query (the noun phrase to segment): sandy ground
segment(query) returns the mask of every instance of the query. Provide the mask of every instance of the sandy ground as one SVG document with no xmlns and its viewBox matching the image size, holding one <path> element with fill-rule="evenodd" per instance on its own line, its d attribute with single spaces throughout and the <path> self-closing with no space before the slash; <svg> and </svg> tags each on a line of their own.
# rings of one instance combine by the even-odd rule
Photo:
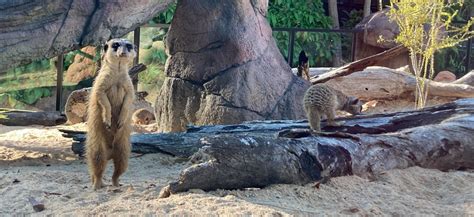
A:
<svg viewBox="0 0 474 217">
<path fill-rule="evenodd" d="M 109 186 L 97 192 L 91 190 L 86 166 L 83 160 L 76 157 L 70 149 L 72 141 L 62 137 L 57 129 L 66 127 L 9 127 L 0 125 L 0 216 L 21 215 L 69 215 L 76 216 L 105 214 L 118 215 L 161 216 L 165 215 L 184 216 L 250 216 L 283 216 L 294 215 L 301 216 L 340 215 L 414 215 L 474 216 L 474 172 L 464 171 L 444 172 L 414 167 L 409 169 L 388 171 L 371 181 L 355 176 L 335 178 L 317 188 L 312 184 L 302 186 L 296 185 L 274 185 L 263 189 L 225 190 L 206 192 L 198 190 L 177 194 L 165 199 L 158 198 L 160 189 L 169 182 L 177 178 L 181 170 L 190 164 L 162 154 L 153 154 L 140 156 L 134 155 L 130 161 L 129 169 L 121 178 L 122 187 L 117 188 Z M 28 201 L 29 196 L 45 204 L 46 210 L 36 213 Z M 112 168 L 108 167 L 105 182 L 110 185 Z M 68 128 L 83 129 L 83 125 L 79 124 Z"/>
</svg>

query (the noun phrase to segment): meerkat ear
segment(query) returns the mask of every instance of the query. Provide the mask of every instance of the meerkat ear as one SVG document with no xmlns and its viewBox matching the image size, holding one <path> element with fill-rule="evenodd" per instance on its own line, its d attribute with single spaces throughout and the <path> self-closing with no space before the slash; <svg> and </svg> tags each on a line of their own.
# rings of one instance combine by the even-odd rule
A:
<svg viewBox="0 0 474 217">
<path fill-rule="evenodd" d="M 108 44 L 106 42 L 103 47 L 103 53 L 107 52 L 108 48 Z"/>
<path fill-rule="evenodd" d="M 360 102 L 358 98 L 354 97 L 350 97 L 350 104 L 355 105 L 360 103 L 358 102 Z"/>
</svg>

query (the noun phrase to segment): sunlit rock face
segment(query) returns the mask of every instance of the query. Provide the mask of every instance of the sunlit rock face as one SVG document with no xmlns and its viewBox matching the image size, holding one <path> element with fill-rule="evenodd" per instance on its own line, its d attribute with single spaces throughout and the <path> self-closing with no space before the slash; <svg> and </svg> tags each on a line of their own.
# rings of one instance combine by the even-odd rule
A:
<svg viewBox="0 0 474 217">
<path fill-rule="evenodd" d="M 293 75 L 289 66 L 281 55 L 272 36 L 272 31 L 265 17 L 269 1 L 259 0 L 246 1 L 240 0 L 180 0 L 166 40 L 167 52 L 169 56 L 165 70 L 167 76 L 155 104 L 158 128 L 162 131 L 183 131 L 188 124 L 200 125 L 211 124 L 232 124 L 250 120 L 273 119 L 295 119 L 304 118 L 304 113 L 302 107 L 302 96 L 310 84 Z"/>
</svg>

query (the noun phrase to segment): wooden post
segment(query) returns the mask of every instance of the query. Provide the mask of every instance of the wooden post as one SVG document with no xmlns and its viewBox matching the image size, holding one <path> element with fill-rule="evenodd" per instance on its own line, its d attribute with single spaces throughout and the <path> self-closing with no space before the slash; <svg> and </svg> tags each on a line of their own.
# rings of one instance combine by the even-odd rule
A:
<svg viewBox="0 0 474 217">
<path fill-rule="evenodd" d="M 467 44 L 467 52 L 466 57 L 467 55 L 465 70 L 465 74 L 467 74 L 470 70 L 470 64 L 471 66 L 470 59 L 472 47 L 472 39 L 468 39 Z"/>
<path fill-rule="evenodd" d="M 356 32 L 352 32 L 352 39 L 351 54 L 351 62 L 354 62 L 355 60 L 355 53 L 357 48 L 356 47 L 357 38 L 357 34 Z"/>
<path fill-rule="evenodd" d="M 294 46 L 295 34 L 295 30 L 291 29 L 289 32 L 289 39 L 288 56 L 288 62 L 290 66 L 291 67 L 292 67 L 293 61 L 293 52 Z"/>
<path fill-rule="evenodd" d="M 137 65 L 139 61 L 139 54 L 140 38 L 140 27 L 137 27 L 134 31 L 134 43 L 137 49 L 136 52 L 136 56 L 134 60 L 134 65 Z"/>
<path fill-rule="evenodd" d="M 60 54 L 57 58 L 56 68 L 57 70 L 57 76 L 56 95 L 56 111 L 61 111 L 62 91 L 63 82 L 64 66 L 64 54 Z"/>
</svg>

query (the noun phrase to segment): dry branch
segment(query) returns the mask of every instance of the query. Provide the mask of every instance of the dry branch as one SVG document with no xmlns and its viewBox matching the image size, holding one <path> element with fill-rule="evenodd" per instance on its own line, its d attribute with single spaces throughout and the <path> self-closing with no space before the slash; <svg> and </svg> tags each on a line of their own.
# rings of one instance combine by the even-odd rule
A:
<svg viewBox="0 0 474 217">
<path fill-rule="evenodd" d="M 404 52 L 406 52 L 406 48 L 400 45 L 386 51 L 364 58 L 335 69 L 329 72 L 319 75 L 312 77 L 310 80 L 312 84 L 321 83 L 325 82 L 334 78 L 348 75 L 354 72 L 362 71 L 369 66 L 374 66 L 379 64 Z"/>
</svg>

